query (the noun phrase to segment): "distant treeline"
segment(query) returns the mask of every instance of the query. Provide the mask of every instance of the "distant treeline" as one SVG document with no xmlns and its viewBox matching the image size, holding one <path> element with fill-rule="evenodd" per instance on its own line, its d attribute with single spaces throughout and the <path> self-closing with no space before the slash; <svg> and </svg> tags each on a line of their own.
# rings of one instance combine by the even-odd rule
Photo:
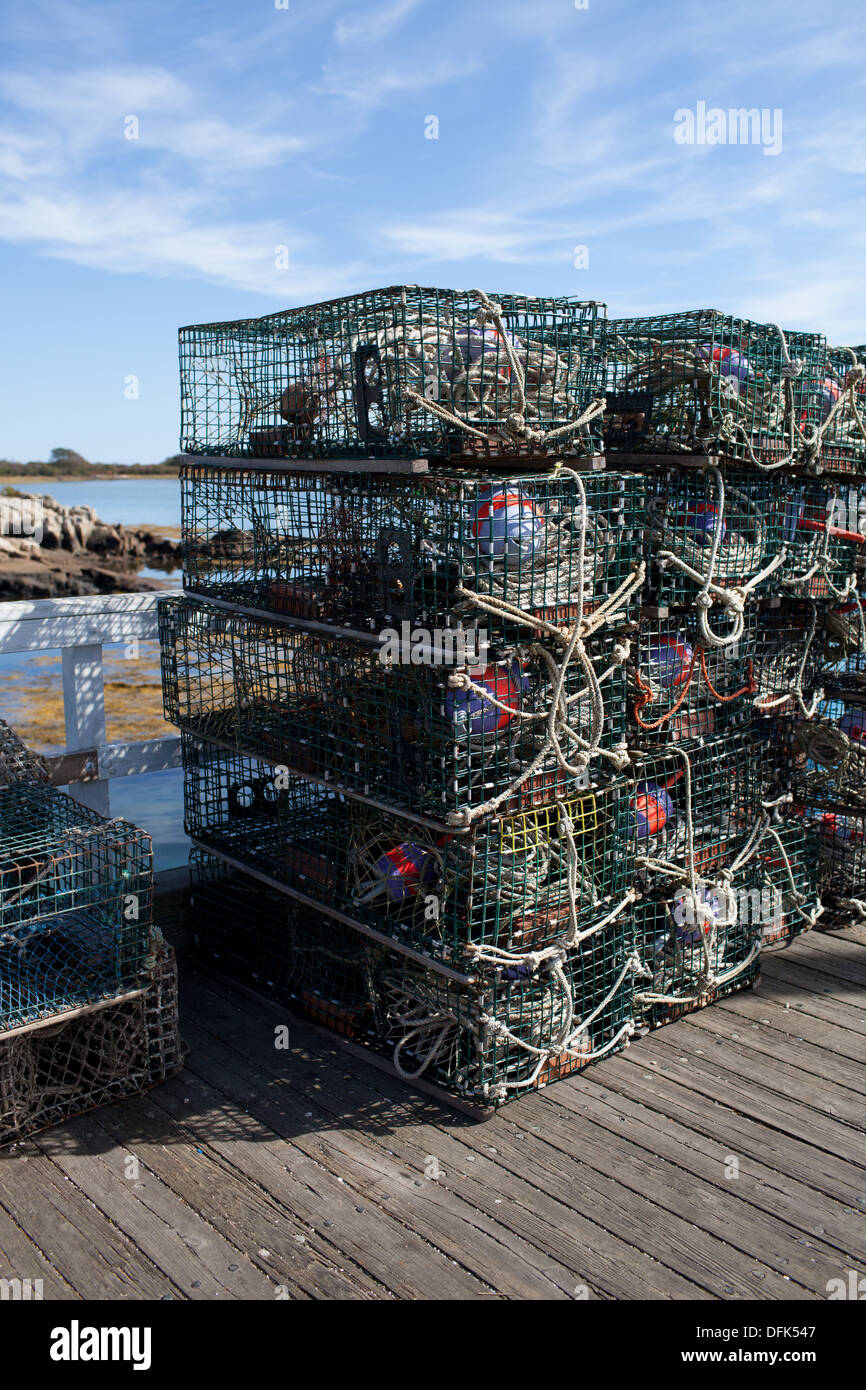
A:
<svg viewBox="0 0 866 1390">
<path fill-rule="evenodd" d="M 68 478 L 73 477 L 112 478 L 134 476 L 176 476 L 182 456 L 173 456 L 158 464 L 135 464 L 129 465 L 92 463 L 75 451 L 67 448 L 54 448 L 48 460 L 23 463 L 0 459 L 0 477 L 30 476 Z"/>
</svg>

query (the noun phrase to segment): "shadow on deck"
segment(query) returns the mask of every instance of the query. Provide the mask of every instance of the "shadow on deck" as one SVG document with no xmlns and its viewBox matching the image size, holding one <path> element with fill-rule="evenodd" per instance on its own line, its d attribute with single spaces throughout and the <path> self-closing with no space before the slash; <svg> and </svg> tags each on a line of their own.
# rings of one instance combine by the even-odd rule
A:
<svg viewBox="0 0 866 1390">
<path fill-rule="evenodd" d="M 831 935 L 811 934 L 765 962 L 761 985 L 658 1031 L 586 1071 L 516 1102 L 481 1125 L 407 1088 L 274 1004 L 186 963 L 181 970 L 181 1007 L 188 1057 L 184 1074 L 144 1096 L 100 1110 L 17 1146 L 0 1156 L 0 1277 L 42 1279 L 45 1298 L 207 1299 L 404 1298 L 824 1299 L 829 1282 L 866 1262 L 863 1120 L 866 1042 L 866 927 Z M 275 1049 L 274 1028 L 289 1023 L 290 1047 Z"/>
</svg>

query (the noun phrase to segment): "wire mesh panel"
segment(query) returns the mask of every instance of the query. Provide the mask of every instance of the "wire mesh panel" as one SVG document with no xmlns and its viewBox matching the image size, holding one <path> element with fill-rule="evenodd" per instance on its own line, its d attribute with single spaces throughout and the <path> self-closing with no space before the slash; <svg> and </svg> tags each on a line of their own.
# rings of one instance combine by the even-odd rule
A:
<svg viewBox="0 0 866 1390">
<path fill-rule="evenodd" d="M 407 286 L 378 290 L 255 319 L 185 327 L 179 333 L 182 414 L 181 449 L 192 454 L 280 457 L 427 456 L 544 452 L 544 432 L 557 430 L 550 442 L 560 451 L 596 453 L 601 438 L 598 417 L 578 424 L 594 400 L 603 396 L 603 306 L 574 300 L 508 295 L 493 301 L 478 293 Z"/>
<path fill-rule="evenodd" d="M 504 807 L 518 808 L 532 798 L 573 790 L 584 778 L 580 769 L 621 762 L 625 725 L 625 676 L 602 636 L 589 642 L 585 659 L 565 666 L 560 698 L 551 712 L 564 661 L 539 644 L 488 654 L 465 668 L 407 665 L 388 659 L 377 644 L 346 636 L 332 637 L 223 612 L 184 599 L 160 605 L 161 638 L 166 716 L 189 732 L 280 763 L 295 772 L 450 825 Z"/>
<path fill-rule="evenodd" d="M 688 881 L 692 868 L 698 875 L 726 867 L 737 859 L 765 814 L 763 808 L 767 787 L 767 744 L 752 731 L 731 731 L 721 737 L 708 739 L 695 746 L 680 744 L 671 749 L 642 755 L 632 772 L 633 786 L 629 821 L 640 882 L 647 890 L 672 882 Z"/>
<path fill-rule="evenodd" d="M 152 854 L 150 837 L 124 821 L 108 821 L 47 785 L 20 782 L 0 789 L 0 1028 L 11 1028 L 120 993 L 139 978 L 147 956 L 152 889 Z"/>
<path fill-rule="evenodd" d="M 752 663 L 755 709 L 759 714 L 778 715 L 798 714 L 810 703 L 818 684 L 823 660 L 824 636 L 824 615 L 814 601 L 783 600 L 778 607 L 764 608 L 753 618 L 754 652 Z"/>
<path fill-rule="evenodd" d="M 610 452 L 702 452 L 722 455 L 763 467 L 794 462 L 802 445 L 801 426 L 820 422 L 816 386 L 823 379 L 825 342 L 820 335 L 797 333 L 783 335 L 777 327 L 730 317 L 709 309 L 650 317 L 612 320 L 608 325 L 608 384 L 605 447 Z"/>
<path fill-rule="evenodd" d="M 743 603 L 761 596 L 829 598 L 843 594 L 862 561 L 866 516 L 862 533 L 859 528 L 866 497 L 856 485 L 735 473 L 724 476 L 718 468 L 696 470 L 672 468 L 648 477 L 648 521 L 649 592 L 655 603 L 675 605 L 703 603 L 716 610 L 741 611 Z"/>
<path fill-rule="evenodd" d="M 632 1031 L 634 981 L 637 964 L 632 947 L 630 918 L 624 915 L 570 953 L 565 961 L 484 969 L 473 983 L 463 984 L 381 945 L 365 940 L 350 927 L 330 922 L 197 852 L 192 861 L 198 951 L 217 965 L 272 989 L 319 1023 L 392 1059 L 399 1072 L 411 1081 L 422 1077 L 454 1096 L 480 1105 L 497 1105 L 564 1076 L 624 1046 Z"/>
<path fill-rule="evenodd" d="M 818 462 L 826 469 L 834 472 L 863 474 L 866 469 L 866 378 L 863 370 L 866 359 L 866 346 L 827 348 L 823 377 L 815 382 L 816 398 L 812 412 L 811 428 L 804 422 L 806 460 Z"/>
<path fill-rule="evenodd" d="M 637 748 L 715 736 L 730 728 L 744 726 L 750 721 L 756 684 L 752 667 L 759 625 L 754 612 L 747 613 L 741 633 L 733 632 L 734 617 L 720 618 L 719 629 L 730 632 L 734 640 L 722 647 L 706 646 L 699 638 L 695 611 L 671 612 L 666 619 L 642 619 L 631 639 L 631 653 L 627 668 L 629 683 L 629 741 Z"/>
<path fill-rule="evenodd" d="M 804 824 L 807 832 L 816 840 L 819 859 L 819 892 L 825 910 L 818 923 L 820 927 L 833 929 L 866 919 L 866 813 L 843 805 L 833 809 L 806 807 Z"/>
<path fill-rule="evenodd" d="M 833 808 L 839 805 L 866 809 L 866 694 L 848 699 L 838 697 L 843 692 L 838 691 L 835 698 L 818 700 L 812 717 L 792 720 L 784 731 L 790 752 L 793 790 L 796 799 L 813 805 Z"/>
<path fill-rule="evenodd" d="M 818 841 L 813 828 L 802 816 L 791 816 L 771 821 L 757 848 L 754 861 L 758 879 L 762 948 L 787 942 L 820 923 L 822 914 L 818 881 Z"/>
<path fill-rule="evenodd" d="M 145 992 L 125 1002 L 113 1004 L 0 1041 L 0 1144 L 8 1143 L 115 1100 L 141 1092 L 177 1073 L 182 1067 L 182 1051 L 178 1028 L 177 977 L 173 950 L 157 936 L 149 963 Z"/>
<path fill-rule="evenodd" d="M 201 596 L 307 620 L 375 630 L 405 621 L 433 630 L 458 626 L 522 629 L 489 606 L 505 603 L 553 622 L 569 622 L 592 610 L 628 582 L 641 552 L 646 493 L 642 478 L 610 474 L 531 473 L 502 479 L 441 474 L 409 478 L 380 475 L 294 475 L 258 469 L 190 465 L 181 470 L 186 587 Z"/>
<path fill-rule="evenodd" d="M 627 820 L 629 804 L 624 781 L 510 816 L 496 816 L 463 835 L 442 834 L 344 797 L 298 777 L 282 776 L 264 764 L 184 736 L 185 828 L 195 840 L 225 855 L 420 952 L 466 970 L 490 948 L 520 958 L 587 929 L 622 906 L 633 876 Z"/>
<path fill-rule="evenodd" d="M 635 999 L 637 1025 L 652 1029 L 705 1006 L 753 983 L 758 974 L 764 911 L 773 919 L 775 896 L 767 888 L 762 899 L 761 877 L 752 863 L 724 884 L 698 877 L 695 891 L 685 886 L 661 888 L 635 904 L 635 941 L 644 973 L 638 983 Z"/>
</svg>

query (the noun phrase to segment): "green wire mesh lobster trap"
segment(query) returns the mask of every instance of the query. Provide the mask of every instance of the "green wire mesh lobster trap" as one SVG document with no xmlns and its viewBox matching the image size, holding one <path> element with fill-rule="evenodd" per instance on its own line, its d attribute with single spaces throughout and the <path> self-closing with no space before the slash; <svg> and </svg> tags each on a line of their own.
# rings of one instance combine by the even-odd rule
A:
<svg viewBox="0 0 866 1390">
<path fill-rule="evenodd" d="M 819 862 L 819 892 L 824 911 L 817 925 L 824 929 L 833 929 L 866 919 L 866 813 L 842 802 L 834 808 L 806 806 L 804 814 L 804 825 L 808 836 L 816 844 Z"/>
<path fill-rule="evenodd" d="M 756 323 L 707 310 L 611 321 L 607 326 L 607 412 L 605 418 L 605 447 L 608 452 L 701 453 L 724 456 L 762 468 L 796 464 L 803 446 L 803 428 L 821 424 L 820 395 L 826 345 L 821 335 L 801 333 L 783 334 L 776 326 Z"/>
<path fill-rule="evenodd" d="M 864 370 L 866 346 L 827 348 L 823 378 L 817 385 L 817 398 L 811 421 L 802 423 L 805 440 L 803 452 L 804 461 L 839 474 L 863 474 L 866 470 L 866 374 Z"/>
<path fill-rule="evenodd" d="M 642 618 L 630 638 L 630 656 L 626 667 L 629 685 L 629 742 L 636 748 L 708 738 L 750 723 L 756 683 L 752 668 L 758 629 L 755 612 L 747 611 L 739 638 L 723 646 L 708 646 L 699 641 L 697 615 L 692 611 L 670 613 L 663 619 Z M 734 619 L 721 618 L 719 629 L 731 628 Z"/>
<path fill-rule="evenodd" d="M 509 964 L 480 971 L 473 981 L 462 981 L 363 937 L 349 926 L 328 922 L 204 854 L 194 853 L 192 862 L 198 950 L 205 958 L 270 988 L 320 1024 L 391 1059 L 402 1077 L 433 1083 L 448 1094 L 472 1105 L 494 1106 L 560 1078 L 624 1046 L 633 1030 L 633 997 L 637 960 L 632 948 L 630 918 L 623 915 L 562 958 L 558 955 L 518 967 Z"/>
<path fill-rule="evenodd" d="M 782 596 L 819 599 L 842 598 L 850 591 L 864 558 L 866 492 L 856 485 L 826 483 L 807 479 L 787 480 L 744 473 L 724 474 L 717 467 L 697 470 L 669 469 L 648 478 L 648 598 L 659 606 L 696 605 L 705 642 L 712 645 L 721 615 L 739 617 L 745 605 L 757 597 Z M 718 640 L 729 640 L 730 627 Z"/>
<path fill-rule="evenodd" d="M 720 737 L 704 740 L 695 746 L 684 744 L 635 757 L 630 825 L 640 885 L 650 891 L 660 883 L 687 881 L 693 872 L 706 875 L 710 870 L 725 869 L 737 859 L 767 815 L 763 804 L 768 791 L 767 742 L 752 730 L 732 730 Z"/>
<path fill-rule="evenodd" d="M 533 629 L 510 609 L 557 623 L 575 622 L 623 590 L 619 612 L 627 611 L 638 586 L 627 592 L 642 551 L 645 498 L 642 478 L 603 473 L 537 472 L 501 479 L 441 473 L 410 478 L 384 475 L 295 475 L 259 468 L 227 468 L 191 464 L 181 469 L 185 587 L 200 597 L 310 621 L 373 630 L 404 622 L 432 631 L 473 626 L 525 635 Z"/>
<path fill-rule="evenodd" d="M 758 888 L 761 911 L 761 949 L 780 944 L 786 944 L 821 921 L 823 909 L 819 893 L 819 851 L 818 840 L 813 827 L 802 814 L 780 817 L 771 821 L 756 849 L 754 864 L 759 878 Z"/>
<path fill-rule="evenodd" d="M 624 650 L 598 636 L 567 664 L 568 650 L 555 655 L 540 643 L 464 660 L 465 667 L 415 666 L 388 659 L 378 642 L 341 635 L 329 636 L 233 614 L 183 599 L 160 604 L 160 628 L 166 717 L 187 732 L 274 761 L 303 776 L 435 821 L 445 830 L 496 810 L 518 809 L 540 797 L 569 792 L 604 766 L 616 768 L 624 762 L 625 699 Z"/>
<path fill-rule="evenodd" d="M 177 976 L 173 950 L 156 933 L 141 990 L 132 998 L 98 1007 L 71 1018 L 62 1018 L 0 1041 L 0 1144 L 12 1142 L 102 1105 L 140 1093 L 181 1071 L 182 1050 L 178 1026 Z"/>
<path fill-rule="evenodd" d="M 761 877 L 751 864 L 723 884 L 697 876 L 693 889 L 685 884 L 656 890 L 635 904 L 635 942 L 642 969 L 635 996 L 635 1014 L 638 1027 L 654 1028 L 715 1002 L 733 992 L 753 984 L 759 973 L 763 909 L 772 914 L 775 897 L 766 888 L 762 900 Z"/>
<path fill-rule="evenodd" d="M 600 451 L 604 306 L 567 299 L 504 296 L 494 301 L 483 293 L 397 286 L 248 320 L 185 327 L 179 333 L 181 388 L 181 449 L 190 454 L 241 457 L 317 458 L 536 455 L 548 448 L 587 455 Z"/>
<path fill-rule="evenodd" d="M 134 984 L 143 971 L 148 951 L 152 888 L 152 854 L 150 837 L 123 821 L 107 821 L 60 792 L 42 784 L 18 782 L 0 790 L 0 1030 L 10 1029 L 121 993 Z"/>
<path fill-rule="evenodd" d="M 264 876 L 314 905 L 326 905 L 372 931 L 465 971 L 489 956 L 519 964 L 525 957 L 594 927 L 601 920 L 628 909 L 633 870 L 628 829 L 629 800 L 624 780 L 510 816 L 495 816 L 463 834 L 442 834 L 340 795 L 298 777 L 282 776 L 260 762 L 184 736 L 182 746 L 185 781 L 185 827 L 196 843 Z"/>
<path fill-rule="evenodd" d="M 834 808 L 839 805 L 866 810 L 866 690 L 846 697 L 841 689 L 831 698 L 813 700 L 801 717 L 779 722 L 778 735 L 790 758 L 792 792 L 796 800 L 810 805 Z"/>
<path fill-rule="evenodd" d="M 823 663 L 824 612 L 813 600 L 782 600 L 777 606 L 762 608 L 753 618 L 753 647 L 752 670 L 754 685 L 754 707 L 757 716 L 784 716 L 804 710 L 813 698 Z"/>
</svg>

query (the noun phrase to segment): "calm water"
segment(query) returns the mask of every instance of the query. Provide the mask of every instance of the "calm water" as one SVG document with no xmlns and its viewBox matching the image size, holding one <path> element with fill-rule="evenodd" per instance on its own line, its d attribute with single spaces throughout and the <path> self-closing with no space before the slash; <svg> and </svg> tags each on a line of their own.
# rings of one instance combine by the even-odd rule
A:
<svg viewBox="0 0 866 1390">
<path fill-rule="evenodd" d="M 64 505 L 82 504 L 92 506 L 101 520 L 111 523 L 157 528 L 180 526 L 180 485 L 176 478 L 146 480 L 118 480 L 62 483 L 56 482 L 16 484 L 20 489 L 50 495 Z M 183 830 L 182 772 L 178 770 L 118 778 L 111 784 L 111 812 L 139 825 L 153 836 L 156 868 L 170 868 L 186 863 L 189 845 Z M 0 654 L 0 717 L 3 713 L 3 673 L 26 670 L 29 658 L 26 654 Z M 164 580 L 171 577 L 162 572 L 143 570 L 143 574 Z"/>
<path fill-rule="evenodd" d="M 106 523 L 145 527 L 180 526 L 180 484 L 177 478 L 155 479 L 128 479 L 86 482 L 31 482 L 23 480 L 14 484 L 20 490 L 51 496 L 62 505 L 85 505 L 93 507 L 100 519 Z"/>
</svg>

